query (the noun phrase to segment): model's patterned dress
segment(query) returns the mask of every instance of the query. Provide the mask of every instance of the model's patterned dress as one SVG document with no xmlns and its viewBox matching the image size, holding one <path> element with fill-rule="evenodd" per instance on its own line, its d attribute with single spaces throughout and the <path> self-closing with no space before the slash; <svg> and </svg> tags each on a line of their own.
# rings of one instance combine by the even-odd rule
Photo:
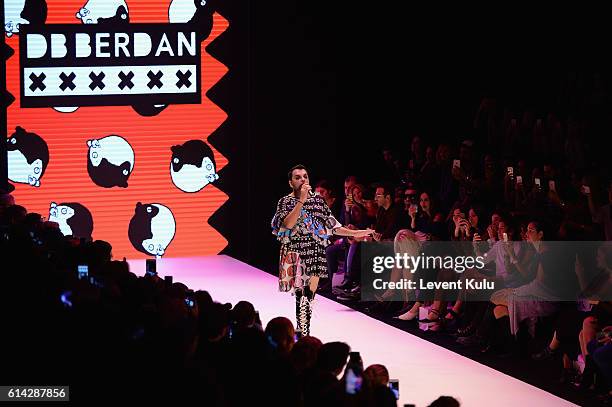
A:
<svg viewBox="0 0 612 407">
<path fill-rule="evenodd" d="M 292 193 L 281 198 L 278 203 L 276 211 L 271 223 L 273 233 L 281 243 L 279 266 L 279 290 L 285 292 L 300 288 L 308 284 L 310 276 L 328 277 L 325 248 L 329 243 L 329 238 L 335 229 L 342 226 L 332 215 L 331 211 L 323 198 L 317 195 L 309 197 L 302 206 L 299 218 L 292 229 L 288 229 L 282 226 L 284 219 L 293 209 L 298 201 Z"/>
</svg>

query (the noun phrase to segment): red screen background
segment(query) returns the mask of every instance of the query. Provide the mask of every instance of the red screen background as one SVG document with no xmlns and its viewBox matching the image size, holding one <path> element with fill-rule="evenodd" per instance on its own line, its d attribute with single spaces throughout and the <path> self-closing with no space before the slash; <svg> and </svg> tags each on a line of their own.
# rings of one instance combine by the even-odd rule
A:
<svg viewBox="0 0 612 407">
<path fill-rule="evenodd" d="M 204 95 L 228 71 L 225 66 L 206 52 L 206 47 L 228 28 L 229 22 L 216 12 L 213 17 L 213 28 L 208 38 L 201 43 L 201 81 L 202 101 L 200 105 L 170 105 L 157 116 L 149 117 L 140 116 L 129 106 L 81 107 L 73 113 L 60 113 L 51 108 L 35 108 L 21 109 L 19 101 L 19 34 L 5 39 L 15 53 L 7 62 L 7 88 L 16 100 L 8 108 L 8 137 L 19 126 L 42 137 L 49 146 L 49 163 L 38 188 L 16 182 L 14 194 L 16 203 L 25 206 L 29 212 L 36 212 L 48 218 L 50 202 L 79 202 L 89 209 L 94 219 L 93 239 L 105 240 L 112 244 L 114 257 L 143 258 L 147 256 L 133 248 L 128 238 L 128 227 L 137 202 L 163 204 L 172 210 L 176 223 L 176 235 L 166 250 L 165 257 L 175 257 L 218 254 L 227 244 L 227 240 L 208 223 L 208 219 L 229 198 L 212 183 L 197 193 L 184 193 L 173 185 L 170 174 L 171 146 L 193 139 L 202 139 L 213 149 L 217 173 L 229 162 L 208 141 L 209 135 L 227 119 L 227 114 Z M 112 134 L 120 135 L 129 141 L 135 153 L 135 165 L 129 179 L 129 188 L 102 188 L 94 184 L 87 174 L 88 140 L 107 136 Z M 128 0 L 130 23 L 168 23 L 168 1 Z M 48 10 L 47 24 L 82 24 L 74 15 L 86 1 L 67 1 L 47 0 Z"/>
</svg>

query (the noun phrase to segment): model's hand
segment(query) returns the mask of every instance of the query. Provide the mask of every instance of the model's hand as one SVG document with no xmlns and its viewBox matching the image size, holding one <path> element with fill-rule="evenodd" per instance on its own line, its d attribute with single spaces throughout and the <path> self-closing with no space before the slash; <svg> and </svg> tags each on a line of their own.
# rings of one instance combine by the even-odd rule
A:
<svg viewBox="0 0 612 407">
<path fill-rule="evenodd" d="M 362 238 L 373 234 L 374 232 L 374 230 L 367 228 L 369 229 L 358 230 L 355 232 L 355 236 L 354 237 L 358 238 Z"/>
<path fill-rule="evenodd" d="M 305 184 L 302 185 L 300 189 L 300 201 L 305 202 L 308 197 L 309 193 L 311 190 L 312 189 L 310 185 L 305 183 Z"/>
</svg>

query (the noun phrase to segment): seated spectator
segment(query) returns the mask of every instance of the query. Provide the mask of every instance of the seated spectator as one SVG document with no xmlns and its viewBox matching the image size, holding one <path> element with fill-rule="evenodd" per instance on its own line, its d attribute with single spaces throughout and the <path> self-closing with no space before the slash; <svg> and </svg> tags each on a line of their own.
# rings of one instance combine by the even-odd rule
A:
<svg viewBox="0 0 612 407">
<path fill-rule="evenodd" d="M 421 232 L 427 235 L 429 240 L 441 240 L 444 235 L 443 217 L 441 213 L 437 211 L 431 196 L 428 192 L 423 192 L 419 194 L 419 199 L 416 216 L 410 216 L 410 227 L 412 230 Z"/>
<path fill-rule="evenodd" d="M 310 406 L 329 405 L 341 405 L 343 400 L 344 390 L 338 377 L 344 369 L 348 359 L 350 348 L 346 343 L 340 342 L 332 342 L 322 345 L 319 350 L 316 363 L 314 367 L 304 372 L 304 404 L 306 407 Z"/>
<path fill-rule="evenodd" d="M 460 403 L 455 399 L 453 397 L 447 396 L 440 396 L 440 397 L 432 402 L 428 407 L 460 407 Z"/>
<path fill-rule="evenodd" d="M 375 364 L 367 367 L 363 373 L 364 380 L 363 391 L 369 393 L 364 395 L 364 399 L 371 401 L 371 405 L 382 406 L 395 406 L 397 405 L 394 393 L 389 387 L 389 374 L 387 368 L 383 365 Z"/>
<path fill-rule="evenodd" d="M 294 345 L 292 349 L 290 359 L 297 374 L 302 375 L 305 371 L 314 367 L 317 360 L 318 353 L 323 344 L 318 338 L 311 336 L 306 336 L 299 339 Z"/>
<path fill-rule="evenodd" d="M 276 317 L 269 321 L 265 329 L 265 333 L 269 342 L 271 345 L 274 352 L 283 355 L 288 355 L 291 351 L 295 342 L 295 330 L 290 320 L 283 317 Z"/>
<path fill-rule="evenodd" d="M 326 180 L 322 180 L 317 183 L 315 187 L 315 191 L 324 199 L 328 207 L 330 208 L 333 215 L 337 220 L 340 216 L 340 211 L 342 203 L 340 199 L 336 195 L 334 190 L 330 183 Z"/>
<path fill-rule="evenodd" d="M 252 328 L 256 325 L 257 315 L 254 306 L 250 302 L 246 301 L 239 301 L 234 307 L 231 314 L 232 322 L 232 334 L 239 334 L 247 329 Z"/>
<path fill-rule="evenodd" d="M 594 202 L 592 193 L 589 191 L 587 194 L 589 208 L 591 213 L 593 222 L 601 225 L 604 231 L 605 240 L 612 241 L 612 180 L 610 180 L 607 189 L 607 194 L 608 202 L 598 208 L 596 206 Z"/>
</svg>

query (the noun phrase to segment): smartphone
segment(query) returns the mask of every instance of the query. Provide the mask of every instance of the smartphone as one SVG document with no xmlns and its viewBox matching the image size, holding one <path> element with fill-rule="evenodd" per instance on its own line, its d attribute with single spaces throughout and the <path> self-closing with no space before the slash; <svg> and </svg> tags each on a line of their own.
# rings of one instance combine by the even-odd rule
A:
<svg viewBox="0 0 612 407">
<path fill-rule="evenodd" d="M 389 387 L 392 391 L 394 394 L 396 400 L 399 400 L 399 380 L 397 379 L 390 379 L 389 382 Z"/>
<path fill-rule="evenodd" d="M 359 392 L 361 388 L 362 381 L 362 377 L 354 373 L 353 369 L 349 368 L 346 374 L 346 385 L 345 389 L 347 394 L 353 395 Z"/>
<path fill-rule="evenodd" d="M 550 180 L 548 184 L 550 192 L 551 191 L 556 191 L 555 186 L 555 182 L 554 180 Z"/>
<path fill-rule="evenodd" d="M 460 168 L 460 160 L 456 159 L 454 160 L 453 161 L 453 168 Z"/>
<path fill-rule="evenodd" d="M 508 236 L 506 232 L 503 232 L 503 240 L 504 242 L 508 242 Z"/>
<path fill-rule="evenodd" d="M 166 276 L 165 275 L 164 280 L 168 286 L 172 285 L 173 283 L 173 276 Z"/>
<path fill-rule="evenodd" d="M 517 176 L 516 179 L 516 183 L 518 184 L 522 184 L 522 176 Z"/>
<path fill-rule="evenodd" d="M 185 298 L 185 302 L 186 304 L 189 308 L 193 308 L 194 306 L 194 301 L 190 298 Z"/>
<path fill-rule="evenodd" d="M 535 178 L 534 180 L 535 184 L 538 188 L 538 189 L 541 188 L 541 182 L 540 178 Z"/>
<path fill-rule="evenodd" d="M 590 187 L 586 185 L 583 185 L 582 188 L 582 193 L 584 194 L 588 194 L 586 195 L 590 194 Z"/>
<path fill-rule="evenodd" d="M 157 275 L 156 266 L 156 259 L 146 259 L 146 275 L 148 276 L 152 276 Z"/>
<path fill-rule="evenodd" d="M 83 279 L 88 280 L 88 265 L 78 265 L 77 267 L 78 275 L 78 279 L 81 280 Z"/>
<path fill-rule="evenodd" d="M 509 177 L 512 178 L 513 176 L 513 167 L 509 166 L 508 168 L 507 166 L 507 172 Z"/>
<path fill-rule="evenodd" d="M 60 295 L 60 300 L 64 306 L 68 307 L 72 307 L 73 304 L 72 303 L 70 300 L 71 294 L 72 296 L 72 291 L 68 291 L 63 291 Z"/>
</svg>

